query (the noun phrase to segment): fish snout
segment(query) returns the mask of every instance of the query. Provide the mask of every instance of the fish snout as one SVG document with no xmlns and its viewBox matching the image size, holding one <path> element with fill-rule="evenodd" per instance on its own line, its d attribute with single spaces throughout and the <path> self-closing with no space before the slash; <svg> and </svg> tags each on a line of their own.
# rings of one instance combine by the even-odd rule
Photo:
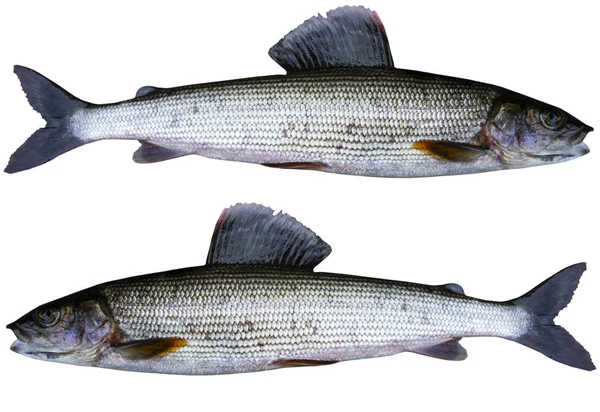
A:
<svg viewBox="0 0 600 412">
<path fill-rule="evenodd" d="M 29 343 L 33 341 L 35 337 L 39 335 L 39 332 L 34 329 L 26 327 L 22 325 L 18 325 L 15 321 L 7 326 L 7 328 L 11 329 L 19 341 L 25 343 Z"/>
</svg>

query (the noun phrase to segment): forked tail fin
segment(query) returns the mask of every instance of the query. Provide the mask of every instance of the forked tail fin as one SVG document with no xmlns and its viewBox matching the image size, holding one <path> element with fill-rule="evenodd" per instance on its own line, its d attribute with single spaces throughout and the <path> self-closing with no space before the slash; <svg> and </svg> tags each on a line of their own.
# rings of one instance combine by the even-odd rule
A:
<svg viewBox="0 0 600 412">
<path fill-rule="evenodd" d="M 589 354 L 563 327 L 554 324 L 554 319 L 562 309 L 568 305 L 578 284 L 579 280 L 586 268 L 586 263 L 579 263 L 564 269 L 548 279 L 524 295 L 512 301 L 516 305 L 523 307 L 536 316 L 528 332 L 514 340 L 520 343 L 542 353 L 550 358 L 567 365 L 589 371 L 596 369 Z"/>
<path fill-rule="evenodd" d="M 77 109 L 85 107 L 89 104 L 78 99 L 42 75 L 32 70 L 22 66 L 15 66 L 14 71 L 20 82 L 30 104 L 47 122 L 46 127 L 39 129 L 20 147 L 13 153 L 5 170 L 9 174 L 33 168 L 45 163 L 66 152 L 87 143 L 71 134 L 68 125 L 68 119 Z"/>
</svg>

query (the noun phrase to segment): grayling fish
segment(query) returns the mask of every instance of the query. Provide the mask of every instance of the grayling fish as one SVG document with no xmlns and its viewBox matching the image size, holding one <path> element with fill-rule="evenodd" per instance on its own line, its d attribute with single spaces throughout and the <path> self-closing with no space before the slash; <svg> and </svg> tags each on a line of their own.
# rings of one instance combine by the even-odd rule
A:
<svg viewBox="0 0 600 412">
<path fill-rule="evenodd" d="M 147 86 L 140 89 L 134 99 L 112 104 L 99 105 L 83 102 L 31 69 L 16 66 L 15 71 L 32 106 L 47 122 L 46 127 L 38 130 L 13 154 L 5 171 L 12 173 L 36 167 L 67 151 L 91 142 L 107 139 L 132 139 L 142 142 L 132 159 L 140 163 L 151 163 L 193 154 L 219 159 L 257 163 L 274 167 L 318 170 L 347 174 L 390 177 L 408 177 L 471 173 L 556 163 L 582 156 L 590 151 L 582 141 L 591 128 L 561 109 L 496 86 L 460 79 L 412 71 L 395 69 L 385 30 L 377 14 L 362 7 L 342 7 L 308 20 L 286 36 L 270 50 L 269 54 L 289 74 L 164 89 Z"/>
<path fill-rule="evenodd" d="M 567 331 L 553 322 L 554 317 L 568 304 L 585 268 L 583 263 L 568 267 L 519 298 L 504 302 L 487 301 L 466 296 L 459 284 L 433 286 L 338 274 L 313 272 L 313 268 L 329 255 L 331 248 L 314 233 L 291 217 L 258 205 L 238 205 L 224 211 L 215 228 L 206 266 L 182 269 L 120 280 L 99 285 L 40 306 L 10 325 L 18 339 L 11 347 L 15 352 L 37 359 L 81 365 L 137 371 L 182 374 L 215 374 L 260 371 L 284 367 L 331 364 L 340 361 L 390 355 L 406 351 L 449 360 L 464 360 L 468 354 L 458 341 L 463 337 L 494 336 L 512 340 L 532 348 L 561 363 L 587 370 L 595 369 L 590 355 Z"/>
</svg>

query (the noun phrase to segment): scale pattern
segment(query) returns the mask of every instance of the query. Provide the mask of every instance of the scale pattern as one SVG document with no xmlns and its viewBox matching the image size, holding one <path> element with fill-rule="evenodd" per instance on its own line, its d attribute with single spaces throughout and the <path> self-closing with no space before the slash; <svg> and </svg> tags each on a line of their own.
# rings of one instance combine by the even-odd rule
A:
<svg viewBox="0 0 600 412">
<path fill-rule="evenodd" d="M 527 330 L 530 321 L 529 314 L 523 309 L 513 305 L 479 300 L 436 287 L 385 280 L 266 267 L 222 266 L 224 267 L 184 269 L 176 273 L 152 275 L 109 284 L 103 292 L 115 322 L 129 340 L 175 337 L 187 339 L 188 345 L 154 362 L 148 367 L 153 371 L 175 373 L 227 373 L 275 368 L 275 361 L 287 359 L 344 360 L 388 355 L 440 343 L 455 337 L 472 336 L 497 336 L 509 338 L 519 336 Z"/>
<path fill-rule="evenodd" d="M 260 163 L 323 162 L 334 172 L 385 175 L 410 174 L 411 164 L 439 162 L 412 147 L 413 142 L 425 139 L 473 143 L 487 120 L 494 100 L 499 95 L 495 87 L 475 82 L 402 70 L 354 68 L 327 70 L 289 75 L 248 79 L 176 88 L 119 103 L 82 109 L 73 116 L 70 127 L 75 135 L 86 141 L 109 139 L 133 139 L 147 141 L 168 148 L 215 158 Z M 377 168 L 372 173 L 364 170 L 370 168 Z M 424 170 L 421 174 L 432 174 Z"/>
</svg>

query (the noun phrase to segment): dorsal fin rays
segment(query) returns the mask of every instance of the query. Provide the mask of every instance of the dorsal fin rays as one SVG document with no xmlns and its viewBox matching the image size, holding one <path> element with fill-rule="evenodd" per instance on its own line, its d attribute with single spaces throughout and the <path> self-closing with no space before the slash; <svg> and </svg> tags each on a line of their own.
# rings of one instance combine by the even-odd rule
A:
<svg viewBox="0 0 600 412">
<path fill-rule="evenodd" d="M 238 204 L 223 211 L 215 227 L 207 260 L 207 265 L 238 264 L 257 264 L 301 268 L 311 270 L 331 253 L 331 247 L 312 231 L 290 216 L 281 212 L 277 214 L 270 208 L 256 204 Z"/>
<path fill-rule="evenodd" d="M 325 17 L 318 15 L 309 19 L 288 34 L 269 50 L 269 55 L 289 73 L 311 70 L 340 67 L 370 67 L 393 68 L 393 59 L 384 27 L 377 13 L 363 7 L 354 7 L 346 6 L 329 11 Z"/>
</svg>

